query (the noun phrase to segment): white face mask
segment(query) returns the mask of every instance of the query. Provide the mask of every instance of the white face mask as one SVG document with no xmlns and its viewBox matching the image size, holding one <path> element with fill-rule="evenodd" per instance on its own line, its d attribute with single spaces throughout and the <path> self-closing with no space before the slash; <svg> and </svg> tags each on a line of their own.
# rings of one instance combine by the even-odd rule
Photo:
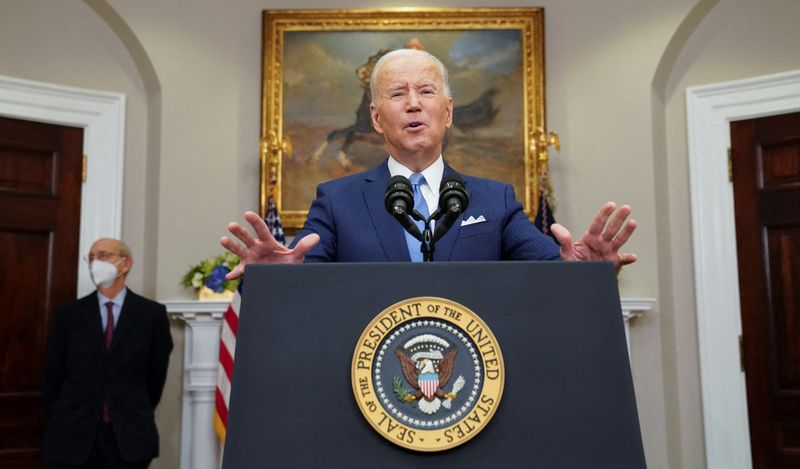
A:
<svg viewBox="0 0 800 469">
<path fill-rule="evenodd" d="M 120 274 L 117 270 L 116 265 L 103 260 L 93 260 L 90 266 L 90 274 L 93 282 L 97 287 L 106 288 L 112 284 Z"/>
</svg>

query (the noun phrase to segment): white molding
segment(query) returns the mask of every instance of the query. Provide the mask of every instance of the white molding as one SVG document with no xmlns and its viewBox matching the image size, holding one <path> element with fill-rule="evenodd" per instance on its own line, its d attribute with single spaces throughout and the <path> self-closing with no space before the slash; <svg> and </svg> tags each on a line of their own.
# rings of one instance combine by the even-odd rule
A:
<svg viewBox="0 0 800 469">
<path fill-rule="evenodd" d="M 696 298 L 707 468 L 751 468 L 751 458 L 745 380 L 740 368 L 738 338 L 741 328 L 732 184 L 728 181 L 727 150 L 730 145 L 730 121 L 787 113 L 800 110 L 800 70 L 763 77 L 687 88 L 686 92 L 688 144 Z"/>
<path fill-rule="evenodd" d="M 181 431 L 181 446 L 180 469 L 218 469 L 220 460 L 220 445 L 213 428 L 213 418 L 218 367 L 220 331 L 223 315 L 229 304 L 228 302 L 184 301 L 162 301 L 172 319 L 184 321 L 187 327 L 184 334 L 183 388 Z"/>
<path fill-rule="evenodd" d="M 13 78 L 0 75 L 0 115 L 11 118 L 84 128 L 83 154 L 88 155 L 88 176 L 82 187 L 79 253 L 87 253 L 93 240 L 103 236 L 119 238 L 121 234 L 125 117 L 125 95 Z M 82 296 L 94 290 L 87 270 L 79 264 L 75 266 L 78 275 L 78 287 L 77 296 Z"/>
<path fill-rule="evenodd" d="M 623 317 L 627 320 L 640 316 L 646 312 L 651 310 L 655 307 L 656 299 L 652 298 L 621 298 L 621 306 Z"/>
<path fill-rule="evenodd" d="M 656 300 L 653 298 L 621 298 L 621 307 L 623 319 L 629 359 L 631 354 L 630 339 L 630 331 L 631 321 L 643 315 L 647 312 L 652 310 L 655 306 Z"/>
<path fill-rule="evenodd" d="M 207 301 L 185 300 L 176 300 L 172 301 L 162 301 L 162 304 L 166 305 L 168 312 L 174 317 L 178 317 L 183 320 L 193 319 L 198 313 L 203 314 L 210 315 L 215 319 L 221 319 L 230 302 L 224 301 Z"/>
</svg>

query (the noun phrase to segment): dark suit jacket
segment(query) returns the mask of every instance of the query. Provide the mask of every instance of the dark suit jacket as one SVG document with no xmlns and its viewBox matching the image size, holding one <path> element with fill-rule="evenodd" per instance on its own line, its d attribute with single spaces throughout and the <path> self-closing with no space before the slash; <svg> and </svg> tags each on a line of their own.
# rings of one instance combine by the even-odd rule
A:
<svg viewBox="0 0 800 469">
<path fill-rule="evenodd" d="M 383 262 L 410 261 L 403 228 L 388 212 L 384 205 L 386 187 L 390 177 L 386 161 L 372 170 L 323 183 L 317 187 L 317 196 L 310 209 L 307 221 L 294 242 L 311 233 L 317 233 L 322 240 L 306 255 L 305 262 Z M 560 258 L 558 245 L 551 238 L 541 233 L 527 218 L 510 185 L 486 179 L 460 175 L 464 181 L 469 197 L 468 208 L 441 239 L 435 245 L 434 261 L 531 260 L 548 260 Z M 461 226 L 461 222 L 472 217 L 476 219 L 482 215 L 486 222 Z M 444 174 L 456 173 L 449 165 L 445 165 Z"/>
<path fill-rule="evenodd" d="M 165 306 L 140 296 L 128 289 L 114 333 L 110 351 L 106 352 L 97 296 L 97 291 L 60 308 L 54 313 L 54 323 L 48 339 L 43 390 L 47 424 L 42 450 L 44 458 L 49 461 L 70 464 L 80 464 L 88 459 L 101 419 L 103 403 L 108 403 L 113 431 L 123 459 L 133 461 L 151 459 L 159 455 L 159 441 L 154 419 L 154 410 L 160 399 L 166 378 L 169 355 L 173 346 Z"/>
</svg>

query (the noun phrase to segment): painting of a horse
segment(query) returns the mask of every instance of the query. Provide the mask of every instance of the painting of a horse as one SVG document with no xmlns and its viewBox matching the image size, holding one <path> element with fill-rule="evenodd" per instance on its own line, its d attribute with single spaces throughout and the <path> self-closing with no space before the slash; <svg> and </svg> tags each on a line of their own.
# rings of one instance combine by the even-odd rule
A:
<svg viewBox="0 0 800 469">
<path fill-rule="evenodd" d="M 524 191 L 523 79 L 520 32 L 516 30 L 477 30 L 473 31 L 414 31 L 294 32 L 286 35 L 284 84 L 284 134 L 293 142 L 294 154 L 283 161 L 282 209 L 303 210 L 313 198 L 316 185 L 323 181 L 373 167 L 388 156 L 382 138 L 372 128 L 369 109 L 370 103 L 369 78 L 376 61 L 388 51 L 403 47 L 424 48 L 441 59 L 448 68 L 454 104 L 453 126 L 448 133 L 443 154 L 448 163 L 463 172 L 504 180 L 512 184 L 520 194 Z"/>
</svg>

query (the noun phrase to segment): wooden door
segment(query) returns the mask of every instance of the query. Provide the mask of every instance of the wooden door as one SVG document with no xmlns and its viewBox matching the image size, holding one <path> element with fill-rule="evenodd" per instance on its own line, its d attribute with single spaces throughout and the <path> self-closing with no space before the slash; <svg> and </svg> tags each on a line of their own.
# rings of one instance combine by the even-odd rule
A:
<svg viewBox="0 0 800 469">
<path fill-rule="evenodd" d="M 74 299 L 76 295 L 79 251 L 80 203 L 83 129 L 30 122 L 0 117 L 0 467 L 41 467 L 39 452 L 43 425 L 41 390 L 44 353 L 51 312 L 54 307 Z"/>
<path fill-rule="evenodd" d="M 735 122 L 731 124 L 733 179 L 741 310 L 743 331 L 743 360 L 745 369 L 751 442 L 754 468 L 800 468 L 800 113 Z"/>
</svg>

